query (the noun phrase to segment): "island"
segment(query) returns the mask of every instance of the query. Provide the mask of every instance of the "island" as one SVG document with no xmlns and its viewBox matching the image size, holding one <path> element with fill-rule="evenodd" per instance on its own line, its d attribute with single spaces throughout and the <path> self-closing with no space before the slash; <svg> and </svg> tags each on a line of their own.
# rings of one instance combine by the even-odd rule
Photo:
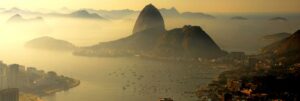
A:
<svg viewBox="0 0 300 101">
<path fill-rule="evenodd" d="M 51 37 L 47 36 L 43 36 L 43 37 L 36 38 L 31 40 L 27 42 L 26 41 L 25 47 L 27 48 L 41 50 L 58 51 L 71 51 L 77 48 L 76 47 L 76 46 L 71 43 L 70 42 L 59 39 L 58 39 Z"/>
</svg>

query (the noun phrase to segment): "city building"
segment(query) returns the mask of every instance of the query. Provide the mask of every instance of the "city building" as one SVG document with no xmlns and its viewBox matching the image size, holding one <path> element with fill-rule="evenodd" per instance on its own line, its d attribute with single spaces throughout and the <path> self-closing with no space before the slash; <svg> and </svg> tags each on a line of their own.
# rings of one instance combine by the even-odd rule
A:
<svg viewBox="0 0 300 101">
<path fill-rule="evenodd" d="M 11 64 L 13 65 L 9 65 L 8 67 L 8 71 L 7 75 L 8 73 L 7 77 L 9 81 L 8 84 L 10 89 L 11 88 L 18 88 L 18 85 L 19 81 L 18 83 L 19 77 L 19 67 L 21 67 L 17 64 Z"/>
<path fill-rule="evenodd" d="M 8 83 L 7 72 L 7 65 L 1 62 L 3 61 L 0 61 L 0 62 L 0 90 L 7 88 L 8 88 L 8 84 L 6 83 Z"/>
<path fill-rule="evenodd" d="M 251 68 L 255 68 L 257 64 L 259 61 L 258 59 L 254 57 L 250 57 L 248 61 L 250 69 Z"/>
</svg>

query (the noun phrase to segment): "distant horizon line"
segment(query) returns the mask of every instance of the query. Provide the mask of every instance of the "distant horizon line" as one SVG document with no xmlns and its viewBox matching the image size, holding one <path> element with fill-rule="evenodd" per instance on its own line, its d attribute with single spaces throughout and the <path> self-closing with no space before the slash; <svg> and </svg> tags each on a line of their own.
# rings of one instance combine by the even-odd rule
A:
<svg viewBox="0 0 300 101">
<path fill-rule="evenodd" d="M 90 9 L 93 10 L 100 10 L 109 11 L 113 11 L 128 10 L 138 12 L 142 10 L 143 9 L 137 10 L 128 8 L 120 9 L 104 9 L 98 8 L 100 9 L 92 8 L 75 8 L 77 9 L 66 7 L 62 7 L 54 9 L 52 8 L 53 9 L 45 8 L 32 8 L 30 9 L 22 7 L 13 6 L 11 7 L 1 7 L 0 9 L 9 10 L 15 8 L 22 10 L 28 11 L 32 11 L 34 12 L 44 10 L 50 10 L 52 12 L 58 11 L 60 10 L 67 9 L 71 11 L 86 10 Z M 174 6 L 170 7 L 166 7 L 158 8 L 159 9 L 166 9 L 170 10 L 170 9 L 174 8 L 180 13 L 186 12 L 201 13 L 207 13 L 214 14 L 212 13 L 219 14 L 217 13 L 222 14 L 231 14 L 229 13 L 236 14 L 252 14 L 250 13 L 255 14 L 263 13 L 274 14 L 292 14 L 299 13 L 300 15 L 300 12 L 292 12 L 294 11 L 288 12 L 279 12 L 263 11 L 256 11 L 240 12 L 226 12 L 228 11 L 223 12 L 211 11 L 207 12 L 203 11 L 181 11 L 179 10 Z"/>
</svg>

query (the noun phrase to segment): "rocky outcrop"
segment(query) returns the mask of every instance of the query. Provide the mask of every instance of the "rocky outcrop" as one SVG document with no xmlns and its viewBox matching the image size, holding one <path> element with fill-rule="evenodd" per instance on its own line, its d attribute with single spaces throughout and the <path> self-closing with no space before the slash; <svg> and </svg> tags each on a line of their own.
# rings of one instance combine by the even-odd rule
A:
<svg viewBox="0 0 300 101">
<path fill-rule="evenodd" d="M 140 32 L 146 30 L 150 29 L 160 31 L 164 31 L 165 29 L 164 19 L 163 18 L 161 14 L 157 8 L 151 4 L 148 5 L 141 11 L 140 15 L 139 15 L 134 27 L 133 32 L 134 33 Z"/>
<path fill-rule="evenodd" d="M 162 55 L 178 56 L 193 57 L 199 57 L 212 58 L 221 56 L 227 53 L 223 52 L 220 48 L 212 39 L 202 28 L 198 26 L 193 26 L 187 25 L 182 28 L 179 28 L 171 30 L 164 34 L 161 38 L 155 50 Z"/>
</svg>

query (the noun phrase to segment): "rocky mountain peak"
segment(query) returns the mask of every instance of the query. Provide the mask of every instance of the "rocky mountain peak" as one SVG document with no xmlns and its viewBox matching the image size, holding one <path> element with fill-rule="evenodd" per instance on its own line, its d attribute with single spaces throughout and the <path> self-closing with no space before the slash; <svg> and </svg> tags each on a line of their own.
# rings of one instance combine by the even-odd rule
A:
<svg viewBox="0 0 300 101">
<path fill-rule="evenodd" d="M 135 33 L 150 29 L 153 30 L 161 31 L 165 31 L 165 27 L 164 20 L 160 12 L 159 11 L 154 5 L 150 4 L 146 6 L 145 6 L 143 10 L 141 12 L 135 24 L 133 31 L 133 33 Z"/>
</svg>

